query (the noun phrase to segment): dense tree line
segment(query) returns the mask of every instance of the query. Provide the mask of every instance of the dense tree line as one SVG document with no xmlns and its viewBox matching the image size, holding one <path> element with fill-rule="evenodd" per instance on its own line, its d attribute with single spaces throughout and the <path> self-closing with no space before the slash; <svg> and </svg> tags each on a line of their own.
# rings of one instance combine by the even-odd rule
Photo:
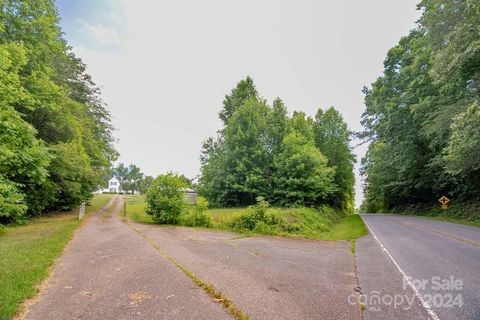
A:
<svg viewBox="0 0 480 320">
<path fill-rule="evenodd" d="M 353 187 L 354 183 L 353 166 L 355 160 L 349 145 L 350 133 L 339 112 L 333 108 L 324 111 L 319 109 L 314 119 L 301 112 L 295 112 L 290 117 L 282 101 L 278 98 L 270 105 L 262 98 L 256 89 L 251 78 L 247 78 L 239 82 L 223 102 L 223 108 L 219 115 L 224 124 L 216 138 L 209 138 L 204 142 L 201 156 L 202 172 L 199 182 L 199 190 L 213 206 L 244 206 L 254 204 L 260 195 L 273 204 L 285 206 L 294 205 L 317 206 L 321 204 L 329 204 L 346 211 L 353 210 Z"/>
<path fill-rule="evenodd" d="M 416 28 L 400 40 L 399 44 L 389 50 L 384 63 L 384 74 L 375 81 L 370 89 L 364 89 L 366 109 L 362 119 L 365 130 L 362 135 L 370 144 L 367 155 L 362 161 L 362 169 L 366 179 L 366 192 L 365 209 L 369 211 L 389 210 L 396 207 L 433 204 L 442 194 L 450 197 L 457 203 L 480 199 L 480 93 L 480 3 L 476 0 L 422 0 L 419 5 L 422 15 Z"/>
<path fill-rule="evenodd" d="M 28 216 L 37 215 L 49 210 L 68 209 L 89 198 L 92 191 L 100 185 L 113 160 L 118 156 L 113 145 L 112 127 L 109 114 L 100 98 L 98 88 L 87 73 L 84 63 L 74 55 L 62 35 L 59 25 L 59 19 L 53 0 L 5 0 L 0 2 L 0 223 L 18 221 Z"/>
</svg>

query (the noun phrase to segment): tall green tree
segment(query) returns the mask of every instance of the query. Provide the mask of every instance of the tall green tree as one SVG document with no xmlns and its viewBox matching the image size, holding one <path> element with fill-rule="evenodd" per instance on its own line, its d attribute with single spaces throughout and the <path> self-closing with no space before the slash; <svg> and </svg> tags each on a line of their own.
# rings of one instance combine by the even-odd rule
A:
<svg viewBox="0 0 480 320">
<path fill-rule="evenodd" d="M 325 128 L 302 112 L 294 112 L 290 118 L 282 99 L 276 98 L 270 106 L 260 98 L 251 78 L 239 82 L 225 101 L 236 101 L 233 108 L 224 108 L 220 116 L 225 125 L 219 132 L 217 138 L 209 138 L 203 143 L 200 159 L 202 166 L 198 187 L 199 192 L 207 198 L 212 206 L 244 206 L 254 204 L 257 198 L 262 197 L 275 205 L 300 205 L 317 206 L 323 204 L 334 203 L 334 199 L 340 198 L 338 207 L 346 211 L 350 210 L 352 205 L 353 181 L 350 185 L 347 170 L 353 176 L 352 167 L 347 165 L 353 161 L 349 146 L 348 130 L 340 115 L 331 109 L 325 117 Z M 336 144 L 342 150 L 331 153 L 332 163 L 338 161 L 345 164 L 342 168 L 343 172 L 337 177 L 333 166 L 315 143 L 316 133 L 325 139 L 321 141 L 326 145 L 338 138 L 344 139 Z M 337 135 L 345 129 L 344 137 L 333 136 L 334 130 Z M 225 119 L 224 114 L 230 114 Z"/>
<path fill-rule="evenodd" d="M 224 122 L 224 125 L 226 125 L 235 112 L 248 100 L 253 99 L 258 99 L 259 97 L 258 93 L 254 85 L 253 81 L 251 77 L 247 76 L 244 80 L 241 80 L 231 92 L 230 94 L 225 96 L 223 103 L 223 108 L 219 115 L 220 119 Z"/>
<path fill-rule="evenodd" d="M 274 175 L 274 193 L 276 198 L 276 202 L 283 205 L 318 205 L 336 190 L 334 179 L 335 169 L 328 166 L 328 160 L 315 145 L 312 137 L 306 136 L 302 133 L 294 130 L 284 137 L 281 152 L 275 156 L 274 161 L 275 174 Z"/>
<path fill-rule="evenodd" d="M 138 190 L 140 193 L 141 194 L 145 194 L 147 190 L 151 187 L 154 179 L 152 176 L 147 176 L 149 175 L 145 176 L 139 181 Z"/>
<path fill-rule="evenodd" d="M 480 39 L 479 24 L 480 14 L 478 1 L 424 0 L 418 5 L 422 12 L 418 27 L 388 52 L 383 75 L 365 93 L 366 110 L 362 121 L 365 128 L 363 135 L 371 144 L 362 168 L 366 178 L 366 205 L 379 210 L 387 210 L 399 206 L 434 203 L 441 194 L 455 198 L 457 202 L 479 199 L 479 184 L 470 178 L 478 173 L 474 164 L 477 159 L 471 157 L 472 147 L 477 144 L 475 134 L 464 135 L 461 144 L 459 138 L 475 121 L 474 105 L 479 102 L 480 64 Z M 464 151 L 466 162 L 458 162 L 453 155 Z M 465 114 L 473 117 L 467 122 Z M 457 150 L 453 143 L 459 143 Z"/>
<path fill-rule="evenodd" d="M 140 168 L 133 164 L 130 164 L 127 169 L 128 171 L 122 186 L 123 189 L 132 193 L 136 192 L 134 191 L 139 191 L 140 184 L 144 176 L 144 175 L 140 170 Z"/>
<path fill-rule="evenodd" d="M 29 215 L 40 214 L 46 210 L 68 209 L 91 196 L 91 192 L 97 188 L 117 154 L 113 146 L 114 141 L 110 116 L 100 97 L 100 92 L 86 72 L 85 65 L 72 52 L 62 36 L 57 11 L 52 0 L 5 0 L 0 2 L 0 101 L 2 109 L 8 107 L 8 112 L 14 113 L 34 128 L 33 135 L 40 145 L 44 144 L 49 160 L 38 168 L 46 171 L 45 178 L 24 183 L 19 177 L 6 178 L 24 194 L 22 201 Z M 18 146 L 19 155 L 28 158 L 28 153 L 22 153 L 22 148 Z M 19 133 L 19 136 L 32 134 L 25 131 Z M 25 126 L 19 126 L 18 130 L 27 130 Z"/>
<path fill-rule="evenodd" d="M 12 221 L 20 221 L 28 208 L 25 202 L 25 190 L 28 185 L 42 183 L 47 177 L 47 169 L 50 159 L 45 144 L 35 138 L 35 131 L 32 126 L 25 122 L 13 108 L 4 105 L 0 105 L 0 223 Z"/>
<path fill-rule="evenodd" d="M 227 157 L 226 162 L 227 167 L 230 173 L 226 180 L 230 185 L 232 190 L 231 199 L 234 205 L 243 205 L 254 204 L 255 200 L 258 195 L 265 195 L 270 188 L 268 175 L 271 157 L 267 148 L 269 139 L 268 134 L 268 116 L 271 109 L 263 102 L 253 99 L 245 102 L 234 114 L 225 130 L 225 145 Z"/>
<path fill-rule="evenodd" d="M 447 145 L 444 150 L 443 157 L 445 170 L 455 178 L 463 183 L 456 187 L 455 191 L 464 198 L 480 198 L 480 180 L 477 178 L 480 173 L 480 107 L 479 103 L 474 103 L 462 113 L 454 119 L 451 128 L 451 133 Z"/>
<path fill-rule="evenodd" d="M 354 186 L 355 180 L 353 170 L 354 169 L 355 157 L 352 152 L 350 145 L 351 137 L 347 125 L 338 111 L 332 107 L 324 111 L 320 108 L 315 117 L 313 128 L 315 139 L 315 144 L 328 161 L 328 166 L 335 167 L 335 171 L 334 182 L 338 190 L 329 196 L 329 200 L 332 205 L 348 212 L 353 212 L 354 206 Z"/>
</svg>

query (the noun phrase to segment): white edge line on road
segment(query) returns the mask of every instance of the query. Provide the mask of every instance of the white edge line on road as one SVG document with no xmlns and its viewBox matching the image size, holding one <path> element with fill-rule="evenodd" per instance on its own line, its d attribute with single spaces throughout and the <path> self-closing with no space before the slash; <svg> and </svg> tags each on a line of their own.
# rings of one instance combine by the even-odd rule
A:
<svg viewBox="0 0 480 320">
<path fill-rule="evenodd" d="M 414 295 L 420 302 L 422 306 L 431 318 L 433 320 L 441 320 L 432 309 L 428 303 L 424 300 L 420 293 L 417 289 L 411 282 L 395 260 L 377 237 L 368 223 L 364 219 L 364 222 L 371 234 L 379 245 L 382 250 L 388 257 L 401 274 L 403 278 L 408 284 Z"/>
</svg>

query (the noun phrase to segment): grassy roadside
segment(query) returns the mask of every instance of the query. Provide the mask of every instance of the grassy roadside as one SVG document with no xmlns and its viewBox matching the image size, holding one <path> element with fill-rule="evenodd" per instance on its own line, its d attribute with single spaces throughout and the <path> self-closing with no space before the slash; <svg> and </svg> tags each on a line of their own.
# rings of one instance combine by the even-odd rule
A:
<svg viewBox="0 0 480 320">
<path fill-rule="evenodd" d="M 145 213 L 145 195 L 124 195 L 123 198 L 126 205 L 126 213 L 127 218 L 133 221 L 141 223 L 154 223 L 151 216 Z"/>
<path fill-rule="evenodd" d="M 427 211 L 425 212 L 417 212 L 413 213 L 409 211 L 404 212 L 400 211 L 399 212 L 391 213 L 386 212 L 384 213 L 378 212 L 380 213 L 374 213 L 379 215 L 386 214 L 394 214 L 410 216 L 418 217 L 418 218 L 434 220 L 459 224 L 477 227 L 480 227 L 480 218 L 475 219 L 469 218 L 467 219 L 440 213 L 441 214 L 433 213 L 433 214 Z"/>
<path fill-rule="evenodd" d="M 480 227 L 480 201 L 471 200 L 473 201 L 461 202 L 452 201 L 449 205 L 447 209 L 442 209 L 438 203 L 433 203 L 408 207 L 400 207 L 392 209 L 390 213 L 409 215 L 424 218 L 460 224 L 472 226 Z"/>
<path fill-rule="evenodd" d="M 23 300 L 34 296 L 37 292 L 36 286 L 48 276 L 51 267 L 71 237 L 74 231 L 80 224 L 78 220 L 78 208 L 69 212 L 48 215 L 30 220 L 25 226 L 8 226 L 0 236 L 0 319 L 10 319 L 16 312 L 20 311 L 20 305 Z M 91 205 L 86 208 L 87 213 L 92 213 L 101 208 L 111 199 L 111 195 L 99 195 L 92 199 Z"/>
<path fill-rule="evenodd" d="M 443 216 L 436 216 L 420 215 L 419 218 L 422 218 L 436 220 L 440 221 L 453 223 L 466 225 L 471 226 L 480 227 L 480 220 L 473 220 L 475 221 L 470 220 L 460 219 L 455 217 Z"/>
<path fill-rule="evenodd" d="M 261 224 L 253 230 L 240 229 L 232 227 L 232 223 L 240 217 L 250 212 L 248 208 L 232 208 L 210 209 L 206 212 L 211 220 L 211 228 L 216 229 L 234 231 L 250 235 L 260 234 L 293 237 L 299 237 L 320 240 L 352 240 L 369 233 L 359 215 L 352 215 L 340 218 L 338 214 L 333 209 L 325 207 L 319 210 L 311 208 L 300 207 L 298 208 L 267 208 L 267 216 L 273 216 L 280 222 L 276 225 L 272 226 Z M 150 216 L 145 213 L 145 201 L 144 196 L 130 196 L 123 196 L 127 206 L 127 218 L 133 221 L 143 223 L 154 223 Z"/>
<path fill-rule="evenodd" d="M 351 241 L 368 234 L 368 231 L 360 216 L 356 214 L 345 217 L 338 224 L 334 224 L 332 228 L 321 237 L 322 240 L 349 240 Z"/>
</svg>

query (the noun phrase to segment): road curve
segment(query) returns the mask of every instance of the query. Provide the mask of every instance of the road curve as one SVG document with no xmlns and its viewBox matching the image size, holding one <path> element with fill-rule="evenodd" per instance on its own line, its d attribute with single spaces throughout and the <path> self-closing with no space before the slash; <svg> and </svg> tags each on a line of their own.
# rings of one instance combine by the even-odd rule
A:
<svg viewBox="0 0 480 320">
<path fill-rule="evenodd" d="M 480 228 L 473 227 L 416 217 L 385 214 L 363 214 L 362 217 L 371 232 L 371 239 L 377 240 L 377 246 L 382 247 L 385 260 L 389 260 L 390 266 L 394 266 L 396 275 L 392 273 L 392 278 L 402 274 L 410 278 L 410 284 L 414 285 L 420 296 L 431 310 L 428 318 L 445 320 L 470 319 L 476 320 L 480 319 Z M 368 237 L 364 240 L 360 239 L 356 254 L 368 261 L 367 246 L 360 241 L 368 241 Z M 409 283 L 404 283 L 407 288 Z M 369 283 L 375 283 L 375 279 Z"/>
</svg>

